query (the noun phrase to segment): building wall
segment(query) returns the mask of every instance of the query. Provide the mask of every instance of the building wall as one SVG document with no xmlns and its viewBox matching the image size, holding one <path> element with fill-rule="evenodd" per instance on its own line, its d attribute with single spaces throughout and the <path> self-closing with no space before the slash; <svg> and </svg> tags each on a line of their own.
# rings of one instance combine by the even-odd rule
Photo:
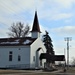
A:
<svg viewBox="0 0 75 75">
<path fill-rule="evenodd" d="M 40 66 L 40 62 L 39 57 L 41 53 L 45 53 L 46 51 L 46 49 L 44 45 L 43 44 L 43 43 L 39 37 L 37 40 L 36 38 L 36 40 L 31 46 L 31 50 L 30 54 L 31 52 L 30 57 L 31 58 L 30 62 L 32 65 L 30 66 L 35 68 L 37 67 L 38 69 Z M 43 49 L 39 49 L 41 50 L 39 51 L 37 57 L 36 55 L 36 51 L 39 50 L 37 49 L 41 47 Z M 35 57 L 35 61 L 34 59 Z M 44 64 L 43 65 L 44 67 Z"/>
<path fill-rule="evenodd" d="M 40 33 L 38 32 L 32 32 L 31 34 L 32 38 L 36 38 L 40 37 Z"/>
<path fill-rule="evenodd" d="M 23 46 L 8 46 L 10 47 L 4 46 L 6 47 L 2 46 L 4 47 L 0 47 L 0 68 L 29 68 L 30 66 L 30 48 L 28 45 L 27 47 Z M 12 51 L 12 61 L 9 61 L 9 52 Z M 22 57 L 21 58 L 20 62 L 19 60 L 18 62 L 18 56 Z"/>
<path fill-rule="evenodd" d="M 38 67 L 39 69 L 40 65 L 39 57 L 41 53 L 45 53 L 46 52 L 45 45 L 44 47 L 43 43 L 39 37 L 38 39 L 37 39 L 33 42 L 34 43 L 29 46 L 0 46 L 0 68 L 12 68 L 23 69 L 27 68 L 27 69 L 31 68 L 35 68 Z M 9 61 L 9 52 L 12 51 L 12 61 Z M 36 53 L 38 48 L 42 47 L 41 48 L 43 49 L 39 49 L 41 50 L 37 53 L 37 56 Z M 21 60 L 19 62 L 18 60 L 18 56 L 21 56 Z M 44 67 L 44 62 L 43 65 Z"/>
</svg>

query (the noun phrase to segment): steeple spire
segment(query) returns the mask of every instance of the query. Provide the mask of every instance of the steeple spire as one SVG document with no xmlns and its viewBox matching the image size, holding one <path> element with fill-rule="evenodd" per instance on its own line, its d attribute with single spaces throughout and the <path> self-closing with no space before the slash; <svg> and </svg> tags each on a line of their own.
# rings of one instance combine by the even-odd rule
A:
<svg viewBox="0 0 75 75">
<path fill-rule="evenodd" d="M 37 11 L 35 11 L 35 14 L 33 24 L 32 31 L 30 32 L 41 32 L 40 29 L 38 19 L 37 15 Z"/>
</svg>

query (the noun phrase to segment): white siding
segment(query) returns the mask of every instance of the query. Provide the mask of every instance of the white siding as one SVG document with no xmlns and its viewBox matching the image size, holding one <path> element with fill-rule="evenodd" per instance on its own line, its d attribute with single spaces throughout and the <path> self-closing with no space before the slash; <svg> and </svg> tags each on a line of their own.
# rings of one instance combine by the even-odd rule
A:
<svg viewBox="0 0 75 75">
<path fill-rule="evenodd" d="M 28 68 L 33 68 L 38 67 L 39 69 L 40 66 L 39 57 L 41 53 L 45 53 L 46 51 L 46 49 L 44 45 L 43 44 L 43 43 L 39 37 L 38 39 L 37 39 L 29 46 L 0 46 L 0 68 L 16 68 L 21 69 L 25 68 L 23 69 L 27 68 L 30 69 Z M 12 51 L 13 52 L 12 57 L 13 55 L 12 61 L 9 61 L 9 52 Z M 39 47 L 43 48 L 37 53 L 39 55 L 36 56 L 36 52 Z M 21 61 L 18 61 L 18 56 L 21 56 Z"/>
<path fill-rule="evenodd" d="M 36 59 L 36 52 L 38 48 L 40 48 L 41 47 L 42 49 L 39 51 L 38 56 L 40 56 L 41 53 L 45 53 L 46 52 L 46 49 L 45 46 L 43 45 L 43 43 L 40 38 L 36 39 L 36 41 L 31 45 L 31 60 L 30 61 L 32 65 L 30 66 L 35 68 L 38 65 L 38 66 L 41 66 L 39 65 L 39 57 Z M 33 58 L 35 56 L 35 62 L 33 61 Z M 37 59 L 37 62 L 36 62 Z M 38 64 L 37 64 L 38 63 Z"/>
<path fill-rule="evenodd" d="M 31 35 L 32 33 L 32 38 L 36 38 L 40 37 L 40 33 L 38 32 L 32 32 Z"/>
<path fill-rule="evenodd" d="M 13 67 L 20 68 L 26 68 L 30 67 L 30 47 L 28 45 L 27 47 L 23 46 L 10 46 L 12 47 L 8 46 L 10 47 L 4 46 L 6 47 L 2 46 L 4 47 L 0 47 L 0 68 L 12 67 L 15 68 Z M 12 61 L 9 61 L 9 51 L 12 51 L 13 52 L 12 56 L 13 55 Z M 18 61 L 18 55 L 22 56 L 21 57 L 21 61 Z"/>
</svg>

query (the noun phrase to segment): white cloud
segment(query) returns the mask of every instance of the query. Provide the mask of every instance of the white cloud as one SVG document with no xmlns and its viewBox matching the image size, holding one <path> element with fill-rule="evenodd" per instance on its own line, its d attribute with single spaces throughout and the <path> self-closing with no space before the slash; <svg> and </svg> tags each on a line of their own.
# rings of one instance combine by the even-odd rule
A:
<svg viewBox="0 0 75 75">
<path fill-rule="evenodd" d="M 65 11 L 70 9 L 74 6 L 72 5 L 75 4 L 75 0 L 45 0 L 47 1 L 43 0 L 38 0 L 36 4 L 39 10 L 39 11 L 44 10 L 44 11 L 48 10 L 52 10 L 57 11 L 55 10 L 59 11 L 63 11 L 61 10 Z M 46 7 L 47 7 L 47 8 L 46 9 Z M 48 12 L 47 11 L 47 13 L 48 13 Z"/>
<path fill-rule="evenodd" d="M 45 0 L 47 1 L 43 0 L 39 0 L 39 4 L 40 2 L 44 2 L 42 3 L 46 5 L 47 3 L 48 6 L 54 7 L 63 8 L 61 7 L 65 8 L 71 8 L 72 6 L 75 2 L 75 0 Z M 49 5 L 49 4 L 50 4 L 51 5 Z M 59 6 L 60 6 L 60 7 L 59 7 Z"/>
<path fill-rule="evenodd" d="M 24 0 L 0 0 L 0 10 L 2 13 L 6 13 L 9 14 L 23 12 L 21 11 L 26 10 L 34 8 L 34 0 L 26 0 L 28 1 Z"/>
<path fill-rule="evenodd" d="M 0 22 L 3 23 L 5 24 L 3 25 L 12 26 L 10 25 L 14 22 L 21 21 L 22 22 L 26 22 L 27 21 L 25 17 L 26 15 L 25 13 L 25 16 L 20 14 L 20 13 L 29 11 L 30 13 L 31 11 L 28 10 L 34 10 L 35 6 L 35 1 L 33 0 L 26 0 L 28 1 L 24 0 L 0 0 Z"/>
<path fill-rule="evenodd" d="M 70 18 L 72 17 L 72 14 L 68 13 L 56 13 L 58 14 L 54 14 L 52 17 L 52 20 L 58 20 Z"/>
<path fill-rule="evenodd" d="M 72 11 L 73 10 L 68 8 L 72 8 L 73 4 L 75 4 L 75 0 L 45 0 L 47 1 L 41 0 L 39 0 L 39 3 L 38 2 L 39 6 L 37 5 L 39 7 L 40 17 L 41 18 L 43 18 L 47 20 L 58 20 L 65 19 L 72 18 L 74 15 Z M 40 1 L 42 2 L 40 4 Z M 41 4 L 42 4 L 43 5 L 39 5 Z"/>
<path fill-rule="evenodd" d="M 72 3 L 74 1 L 72 0 L 73 1 L 71 2 L 71 0 L 68 0 L 64 1 L 66 0 L 49 0 L 45 1 L 41 0 L 36 1 L 32 0 L 26 0 L 28 1 L 24 0 L 0 0 L 0 21 L 4 21 L 3 20 L 7 21 L 12 20 L 9 22 L 13 22 L 14 20 L 15 19 L 11 17 L 16 14 L 17 14 L 18 17 L 20 17 L 16 19 L 19 20 L 17 19 L 21 20 L 21 18 L 24 19 L 22 18 L 23 16 L 22 17 L 18 15 L 19 13 L 20 15 L 20 13 L 28 11 L 30 12 L 33 11 L 37 9 L 37 10 L 40 14 L 41 17 L 47 20 L 58 20 L 68 18 L 70 18 L 74 15 L 71 13 L 64 13 L 60 12 L 59 6 L 60 7 L 59 3 L 60 4 L 61 4 L 63 7 L 64 3 L 68 3 L 64 5 L 69 5 L 67 4 Z M 65 2 L 67 1 L 68 1 L 69 2 Z M 58 5 L 59 5 L 58 7 L 57 5 Z M 32 10 L 30 11 L 28 10 Z M 26 14 L 25 15 L 26 17 Z"/>
<path fill-rule="evenodd" d="M 65 35 L 74 36 L 75 34 L 75 26 L 62 26 L 64 27 L 55 28 L 51 30 L 51 31 L 63 36 Z"/>
<path fill-rule="evenodd" d="M 53 9 L 51 10 L 46 10 L 41 12 L 40 14 L 40 18 L 48 20 L 53 20 L 57 21 L 58 20 L 62 20 L 71 19 L 72 18 L 74 14 L 69 12 L 64 12 L 64 13 Z"/>
<path fill-rule="evenodd" d="M 75 0 L 54 0 L 55 3 L 59 6 L 61 6 L 58 8 L 69 8 L 67 9 L 72 8 L 72 6 L 75 2 Z"/>
</svg>

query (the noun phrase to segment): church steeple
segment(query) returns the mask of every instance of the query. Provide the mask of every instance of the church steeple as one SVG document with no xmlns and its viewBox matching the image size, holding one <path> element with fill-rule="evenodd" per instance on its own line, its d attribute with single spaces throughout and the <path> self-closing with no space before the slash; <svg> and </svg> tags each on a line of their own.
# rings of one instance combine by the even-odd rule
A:
<svg viewBox="0 0 75 75">
<path fill-rule="evenodd" d="M 40 37 L 40 33 L 41 33 L 38 20 L 37 11 L 35 11 L 35 14 L 33 23 L 32 32 L 31 30 L 32 34 L 32 38 L 36 38 Z"/>
<path fill-rule="evenodd" d="M 32 32 L 41 32 L 40 29 L 38 19 L 37 15 L 37 11 L 35 11 L 35 14 L 33 23 Z"/>
</svg>

